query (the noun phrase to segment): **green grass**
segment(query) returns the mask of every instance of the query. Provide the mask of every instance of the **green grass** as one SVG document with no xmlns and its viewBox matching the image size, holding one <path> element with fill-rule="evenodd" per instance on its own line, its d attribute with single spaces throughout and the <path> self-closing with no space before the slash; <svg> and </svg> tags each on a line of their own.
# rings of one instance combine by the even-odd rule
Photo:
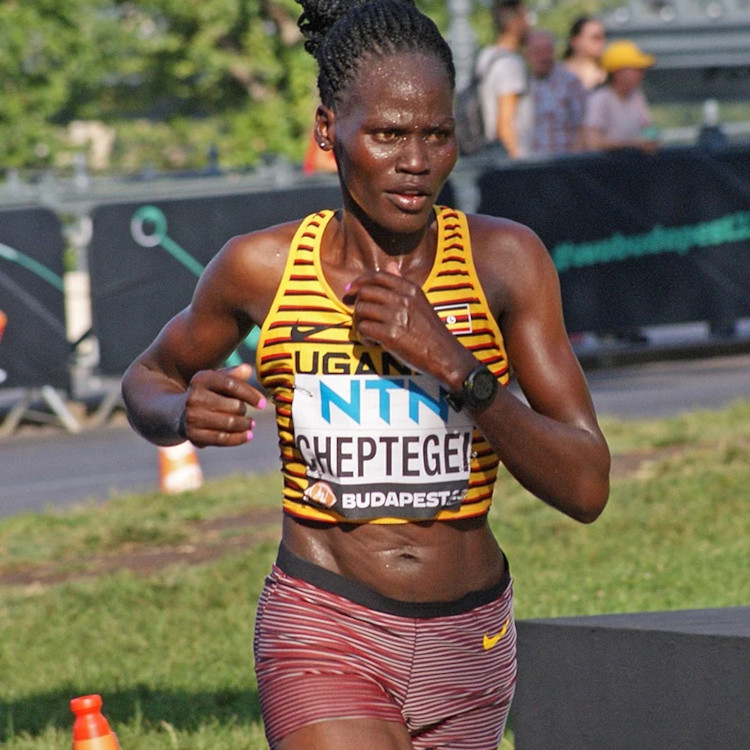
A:
<svg viewBox="0 0 750 750">
<path fill-rule="evenodd" d="M 274 557 L 278 535 L 278 516 L 267 511 L 278 506 L 279 478 L 275 475 L 248 480 L 237 477 L 205 484 L 201 490 L 174 498 L 156 493 L 119 497 L 103 505 L 88 504 L 63 512 L 0 519 L 0 574 L 39 575 L 23 584 L 0 586 L 0 744 L 6 750 L 49 750 L 70 747 L 72 720 L 67 701 L 78 695 L 97 692 L 104 697 L 104 709 L 125 750 L 261 750 L 265 748 L 252 667 L 253 618 L 263 579 Z M 512 564 L 518 618 L 745 605 L 750 601 L 750 577 L 743 574 L 750 556 L 750 402 L 738 402 L 723 411 L 690 413 L 666 420 L 603 421 L 614 454 L 653 450 L 653 457 L 630 474 L 613 478 L 610 505 L 593 526 L 579 526 L 528 495 L 506 476 L 499 479 L 491 523 Z M 176 564 L 147 575 L 122 568 L 97 575 L 107 561 L 158 548 L 189 550 L 198 546 L 229 549 L 228 553 L 201 565 Z M 265 514 L 262 528 L 245 537 L 240 524 L 217 522 L 256 509 Z M 513 748 L 510 736 L 501 748 Z"/>
</svg>

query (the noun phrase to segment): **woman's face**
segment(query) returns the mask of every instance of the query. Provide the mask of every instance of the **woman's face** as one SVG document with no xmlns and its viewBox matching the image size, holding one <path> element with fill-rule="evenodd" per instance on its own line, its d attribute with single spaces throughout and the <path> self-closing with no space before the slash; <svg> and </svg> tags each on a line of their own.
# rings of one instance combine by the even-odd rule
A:
<svg viewBox="0 0 750 750">
<path fill-rule="evenodd" d="M 600 22 L 592 20 L 584 24 L 579 33 L 571 42 L 573 48 L 578 55 L 598 60 L 601 56 L 606 42 L 606 36 L 604 28 Z"/>
<path fill-rule="evenodd" d="M 443 64 L 436 57 L 417 53 L 404 53 L 382 57 L 373 57 L 364 61 L 347 90 L 343 93 L 335 114 L 331 113 L 328 135 L 333 142 L 347 207 L 359 210 L 384 229 L 398 233 L 418 232 L 432 219 L 432 208 L 444 183 L 455 164 L 457 156 L 453 110 L 453 91 Z"/>
</svg>

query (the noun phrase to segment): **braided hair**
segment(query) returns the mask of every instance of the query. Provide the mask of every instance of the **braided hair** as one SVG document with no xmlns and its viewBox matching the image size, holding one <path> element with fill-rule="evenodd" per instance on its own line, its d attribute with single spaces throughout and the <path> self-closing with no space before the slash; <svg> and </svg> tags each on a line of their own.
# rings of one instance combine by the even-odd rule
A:
<svg viewBox="0 0 750 750">
<path fill-rule="evenodd" d="M 318 87 L 322 103 L 335 111 L 341 95 L 352 81 L 363 61 L 375 56 L 379 57 L 408 52 L 416 52 L 434 56 L 443 63 L 452 87 L 455 87 L 455 69 L 450 48 L 432 20 L 416 9 L 413 0 L 296 0 L 304 9 L 297 23 L 305 39 L 305 49 L 315 57 L 319 67 Z"/>
</svg>

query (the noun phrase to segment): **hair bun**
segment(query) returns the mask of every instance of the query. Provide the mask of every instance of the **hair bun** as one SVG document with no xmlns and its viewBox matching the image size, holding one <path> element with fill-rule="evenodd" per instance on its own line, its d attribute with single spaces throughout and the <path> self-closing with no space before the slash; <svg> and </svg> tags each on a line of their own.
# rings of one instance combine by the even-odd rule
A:
<svg viewBox="0 0 750 750">
<path fill-rule="evenodd" d="M 374 56 L 381 57 L 404 53 L 419 53 L 435 56 L 445 67 L 451 89 L 455 86 L 455 70 L 450 48 L 433 21 L 418 10 L 413 0 L 295 0 L 303 9 L 297 24 L 305 39 L 304 47 L 315 59 L 318 65 L 318 87 L 322 104 L 335 110 L 341 94 L 354 79 L 362 63 Z"/>
<path fill-rule="evenodd" d="M 323 39 L 338 19 L 344 16 L 353 8 L 364 5 L 371 0 L 295 0 L 303 7 L 303 12 L 298 20 L 298 26 L 305 39 L 305 49 L 313 55 Z"/>
</svg>

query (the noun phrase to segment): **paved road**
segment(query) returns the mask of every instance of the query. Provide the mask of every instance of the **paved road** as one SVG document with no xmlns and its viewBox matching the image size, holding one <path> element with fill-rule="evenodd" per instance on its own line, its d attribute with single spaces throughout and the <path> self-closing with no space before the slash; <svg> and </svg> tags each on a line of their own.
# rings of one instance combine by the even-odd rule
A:
<svg viewBox="0 0 750 750">
<path fill-rule="evenodd" d="M 750 398 L 750 354 L 677 362 L 656 362 L 587 372 L 587 378 L 598 413 L 627 418 L 669 416 L 696 409 L 709 409 L 718 408 L 740 398 L 745 399 Z"/>
<path fill-rule="evenodd" d="M 0 441 L 0 516 L 41 510 L 48 506 L 63 506 L 86 499 L 102 499 L 114 494 L 158 487 L 157 449 L 131 432 L 120 415 L 108 427 L 75 435 L 47 428 L 32 436 L 26 434 Z M 750 398 L 750 355 L 743 354 L 687 361 L 650 363 L 587 371 L 587 376 L 598 413 L 624 417 L 665 416 L 699 408 L 717 408 L 737 398 Z M 209 448 L 198 453 L 203 475 L 209 478 L 236 473 L 256 473 L 274 470 L 278 467 L 277 444 L 272 415 L 268 409 L 259 420 L 255 439 L 247 446 L 227 449 Z"/>
<path fill-rule="evenodd" d="M 132 431 L 121 416 L 116 416 L 112 424 L 102 429 L 86 431 L 73 435 L 60 430 L 45 428 L 42 435 L 29 435 L 29 429 L 17 438 L 5 439 L 0 444 L 0 515 L 42 510 L 49 505 L 63 506 L 87 499 L 103 499 L 115 494 L 157 488 L 159 479 L 157 449 Z M 211 478 L 240 473 L 258 473 L 272 470 L 278 466 L 278 451 L 272 415 L 269 410 L 258 422 L 255 438 L 249 445 L 235 448 L 207 448 L 198 452 L 199 460 L 204 477 Z"/>
</svg>

